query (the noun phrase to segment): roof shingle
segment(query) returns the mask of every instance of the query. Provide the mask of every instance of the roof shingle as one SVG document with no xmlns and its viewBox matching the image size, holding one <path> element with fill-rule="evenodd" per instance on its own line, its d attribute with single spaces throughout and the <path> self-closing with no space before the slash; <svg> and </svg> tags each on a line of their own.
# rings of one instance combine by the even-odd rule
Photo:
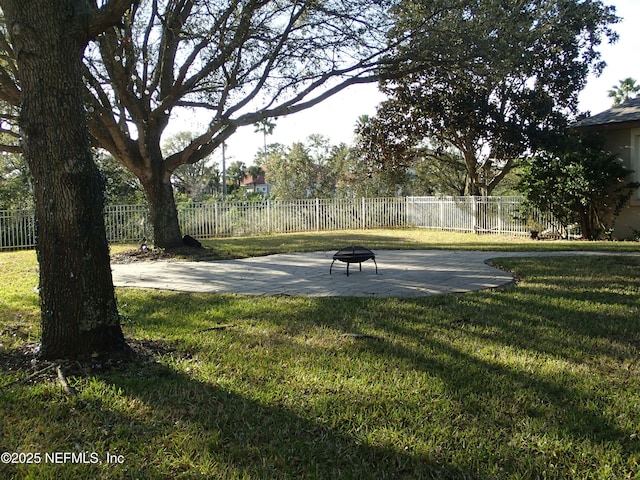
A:
<svg viewBox="0 0 640 480">
<path fill-rule="evenodd" d="M 605 125 L 628 122 L 635 122 L 640 121 L 640 97 L 638 98 L 628 100 L 619 105 L 587 118 L 575 123 L 573 127 L 584 127 Z"/>
</svg>

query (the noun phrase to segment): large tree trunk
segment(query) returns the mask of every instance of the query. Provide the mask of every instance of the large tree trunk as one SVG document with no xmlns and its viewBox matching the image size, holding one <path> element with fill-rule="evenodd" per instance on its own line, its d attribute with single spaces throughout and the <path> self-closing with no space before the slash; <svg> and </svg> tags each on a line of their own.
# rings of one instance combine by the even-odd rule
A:
<svg viewBox="0 0 640 480">
<path fill-rule="evenodd" d="M 156 247 L 168 249 L 179 247 L 183 245 L 180 227 L 179 228 L 178 215 L 172 185 L 170 180 L 165 181 L 162 174 L 153 174 L 151 179 L 147 180 L 141 180 L 147 198 L 154 235 L 154 244 Z"/>
<path fill-rule="evenodd" d="M 171 178 L 171 172 L 166 171 L 164 158 L 160 149 L 159 132 L 157 142 L 151 142 L 158 148 L 148 147 L 147 152 L 149 156 L 146 161 L 147 168 L 136 173 L 144 189 L 148 204 L 153 231 L 155 247 L 169 249 L 179 247 L 183 245 L 177 210 Z"/>
<path fill-rule="evenodd" d="M 22 91 L 21 126 L 24 154 L 34 178 L 37 225 L 37 251 L 40 273 L 40 294 L 42 331 L 41 356 L 45 358 L 76 358 L 80 356 L 128 351 L 120 325 L 113 287 L 103 216 L 103 182 L 91 156 L 82 93 L 81 57 L 85 44 L 80 34 L 75 37 L 69 23 L 77 14 L 74 0 L 1 0 L 0 4 L 3 8 L 16 53 Z"/>
</svg>

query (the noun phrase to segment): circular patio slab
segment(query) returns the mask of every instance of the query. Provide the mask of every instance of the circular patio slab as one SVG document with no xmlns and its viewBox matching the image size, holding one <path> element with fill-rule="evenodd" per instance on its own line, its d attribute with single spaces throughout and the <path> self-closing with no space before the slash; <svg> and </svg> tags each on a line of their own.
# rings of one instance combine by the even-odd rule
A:
<svg viewBox="0 0 640 480">
<path fill-rule="evenodd" d="M 346 264 L 336 262 L 330 275 L 329 270 L 334 252 L 314 252 L 273 255 L 243 259 L 207 262 L 157 261 L 112 265 L 114 284 L 119 287 L 131 287 L 207 293 L 231 293 L 251 295 L 347 296 L 370 297 L 412 297 L 466 292 L 505 286 L 515 281 L 513 275 L 488 265 L 487 260 L 498 257 L 589 255 L 595 252 L 513 252 L 434 250 L 375 250 L 378 271 L 376 275 L 373 261 L 362 262 L 362 271 L 351 264 L 350 275 L 346 276 Z"/>
</svg>

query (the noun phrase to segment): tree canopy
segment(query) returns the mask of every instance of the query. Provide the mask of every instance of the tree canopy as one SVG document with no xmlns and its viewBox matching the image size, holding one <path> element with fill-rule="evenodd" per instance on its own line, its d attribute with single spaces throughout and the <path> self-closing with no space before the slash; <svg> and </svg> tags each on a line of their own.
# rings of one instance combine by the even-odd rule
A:
<svg viewBox="0 0 640 480">
<path fill-rule="evenodd" d="M 338 196 L 337 190 L 342 188 L 341 195 L 349 194 L 344 188 L 349 176 L 345 170 L 348 166 L 347 161 L 349 148 L 345 145 L 331 145 L 329 139 L 321 135 L 313 134 L 301 142 L 294 142 L 289 148 L 282 145 L 271 145 L 269 154 L 267 155 L 264 169 L 266 182 L 271 186 L 270 194 L 271 198 L 281 200 L 289 200 L 311 198 L 326 198 Z"/>
<path fill-rule="evenodd" d="M 636 97 L 640 91 L 640 85 L 638 85 L 635 79 L 628 76 L 627 78 L 620 80 L 618 84 L 608 91 L 608 96 L 613 99 L 613 106 L 616 106 L 630 99 L 636 98 Z"/>
<path fill-rule="evenodd" d="M 565 125 L 567 116 L 576 114 L 578 94 L 582 89 L 590 72 L 599 73 L 604 65 L 597 48 L 606 39 L 613 42 L 617 36 L 610 28 L 617 20 L 614 8 L 605 6 L 598 0 L 533 0 L 506 2 L 501 0 L 449 1 L 449 9 L 437 8 L 437 2 L 421 2 L 406 0 L 395 11 L 395 25 L 390 38 L 399 45 L 394 54 L 410 59 L 402 63 L 407 75 L 382 82 L 389 99 L 381 105 L 368 133 L 373 152 L 383 153 L 377 162 L 389 169 L 413 157 L 410 152 L 419 149 L 446 152 L 453 148 L 462 154 L 468 173 L 467 194 L 489 194 L 514 165 L 518 157 L 545 145 L 554 133 Z M 430 54 L 438 54 L 439 66 L 424 60 Z M 397 35 L 406 36 L 408 30 L 413 42 L 402 42 Z"/>
</svg>

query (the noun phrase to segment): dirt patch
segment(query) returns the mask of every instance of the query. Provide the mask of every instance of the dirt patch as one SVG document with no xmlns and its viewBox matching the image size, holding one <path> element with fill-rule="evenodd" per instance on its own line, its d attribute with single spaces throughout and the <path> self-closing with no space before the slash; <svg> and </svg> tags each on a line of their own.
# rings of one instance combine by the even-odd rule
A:
<svg viewBox="0 0 640 480">
<path fill-rule="evenodd" d="M 111 255 L 111 263 L 118 264 L 125 264 L 137 262 L 158 261 L 204 261 L 221 259 L 221 257 L 212 250 L 207 248 L 188 247 L 186 246 L 169 250 L 159 249 L 135 249 L 117 253 Z"/>
<path fill-rule="evenodd" d="M 177 255 L 172 252 L 159 249 L 150 249 L 146 250 L 136 249 L 116 253 L 111 255 L 111 263 L 124 264 L 136 262 L 155 261 L 162 260 L 166 261 L 175 259 Z"/>
<path fill-rule="evenodd" d="M 6 388 L 20 384 L 25 385 L 54 380 L 58 377 L 58 366 L 66 376 L 75 377 L 85 377 L 112 371 L 125 370 L 132 364 L 139 363 L 155 363 L 158 356 L 165 356 L 191 358 L 189 353 L 179 351 L 175 346 L 165 342 L 153 340 L 147 340 L 127 339 L 127 342 L 133 353 L 125 358 L 95 358 L 80 360 L 43 360 L 38 358 L 39 344 L 35 343 L 23 343 L 13 348 L 4 350 L 0 349 L 0 370 L 15 373 L 19 380 L 0 386 Z"/>
</svg>

